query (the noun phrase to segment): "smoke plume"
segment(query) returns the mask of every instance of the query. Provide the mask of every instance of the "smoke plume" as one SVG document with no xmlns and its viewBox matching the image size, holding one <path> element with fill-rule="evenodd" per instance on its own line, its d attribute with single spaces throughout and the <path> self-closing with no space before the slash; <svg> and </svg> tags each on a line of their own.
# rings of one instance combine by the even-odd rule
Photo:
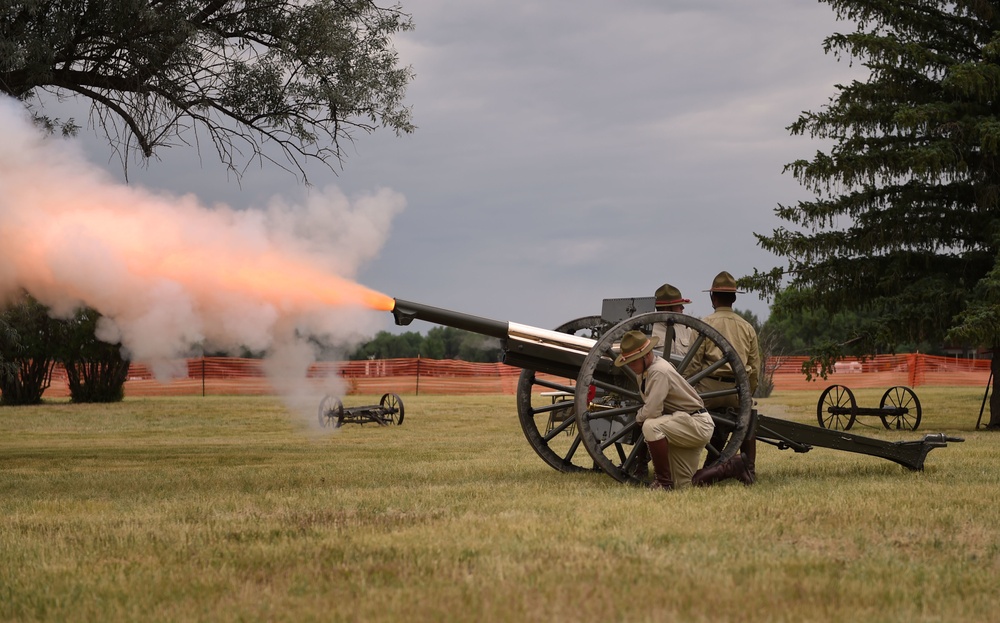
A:
<svg viewBox="0 0 1000 623">
<path fill-rule="evenodd" d="M 406 205 L 403 196 L 386 189 L 350 199 L 333 186 L 312 192 L 302 206 L 275 200 L 263 208 L 235 209 L 225 205 L 204 206 L 193 195 L 174 195 L 121 184 L 87 161 L 74 141 L 43 135 L 27 118 L 20 103 L 4 97 L 0 101 L 0 265 L 0 297 L 5 299 L 23 288 L 52 310 L 54 316 L 65 317 L 81 306 L 95 307 L 104 317 L 97 333 L 100 340 L 122 343 L 125 356 L 151 366 L 159 378 L 166 378 L 177 360 L 203 351 L 266 352 L 273 358 L 267 369 L 301 379 L 315 352 L 315 343 L 342 348 L 373 328 L 377 317 L 369 309 L 391 309 L 392 299 L 352 281 L 360 265 L 376 256 L 387 238 L 392 219 Z"/>
</svg>

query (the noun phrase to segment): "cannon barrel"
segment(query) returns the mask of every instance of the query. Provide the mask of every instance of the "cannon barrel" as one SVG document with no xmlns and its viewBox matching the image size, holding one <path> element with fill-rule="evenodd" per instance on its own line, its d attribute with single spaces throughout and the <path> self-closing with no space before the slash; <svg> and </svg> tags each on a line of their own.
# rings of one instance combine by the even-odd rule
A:
<svg viewBox="0 0 1000 623">
<path fill-rule="evenodd" d="M 416 319 L 496 338 L 501 341 L 503 350 L 503 362 L 512 366 L 572 378 L 576 377 L 585 358 L 595 344 L 596 340 L 522 324 L 485 318 L 404 300 L 396 299 L 392 312 L 396 325 L 406 326 Z"/>
<path fill-rule="evenodd" d="M 480 317 L 394 298 L 395 303 L 392 312 L 395 322 L 399 326 L 406 326 L 416 319 L 502 339 L 507 337 L 509 323 Z"/>
</svg>

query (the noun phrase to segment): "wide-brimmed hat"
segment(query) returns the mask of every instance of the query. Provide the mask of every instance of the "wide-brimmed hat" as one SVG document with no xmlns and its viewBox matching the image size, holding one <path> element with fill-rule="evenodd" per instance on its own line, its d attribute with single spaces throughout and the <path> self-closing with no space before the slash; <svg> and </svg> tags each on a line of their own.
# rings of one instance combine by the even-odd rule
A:
<svg viewBox="0 0 1000 623">
<path fill-rule="evenodd" d="M 620 354 L 613 363 L 617 368 L 637 360 L 649 353 L 659 342 L 658 336 L 648 337 L 640 331 L 628 331 L 623 337 L 620 344 Z"/>
<path fill-rule="evenodd" d="M 690 304 L 691 300 L 682 297 L 681 292 L 675 287 L 669 284 L 665 284 L 656 290 L 655 295 L 655 307 L 665 307 L 677 305 Z"/>
<path fill-rule="evenodd" d="M 715 277 L 711 288 L 704 292 L 726 292 L 743 294 L 745 292 L 737 290 L 736 281 L 731 274 L 726 271 L 722 271 Z"/>
</svg>

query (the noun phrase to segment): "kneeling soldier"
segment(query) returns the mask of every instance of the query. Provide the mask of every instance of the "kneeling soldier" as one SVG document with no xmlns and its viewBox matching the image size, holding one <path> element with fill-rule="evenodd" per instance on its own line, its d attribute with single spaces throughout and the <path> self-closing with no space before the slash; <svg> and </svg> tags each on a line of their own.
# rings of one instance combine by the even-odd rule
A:
<svg viewBox="0 0 1000 623">
<path fill-rule="evenodd" d="M 692 477 L 698 467 L 702 451 L 714 432 L 714 423 L 704 406 L 703 401 L 694 389 L 672 365 L 652 352 L 659 341 L 658 337 L 649 338 L 640 331 L 629 331 L 622 337 L 619 354 L 614 363 L 617 367 L 628 366 L 636 375 L 644 404 L 636 415 L 636 421 L 642 425 L 642 430 L 654 468 L 654 480 L 650 486 L 654 489 L 671 489 L 690 486 Z"/>
</svg>

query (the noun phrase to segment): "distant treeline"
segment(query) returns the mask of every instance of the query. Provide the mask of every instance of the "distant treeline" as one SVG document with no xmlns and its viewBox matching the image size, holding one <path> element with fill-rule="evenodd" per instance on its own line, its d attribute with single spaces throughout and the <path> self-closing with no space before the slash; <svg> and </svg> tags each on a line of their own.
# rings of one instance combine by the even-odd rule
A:
<svg viewBox="0 0 1000 623">
<path fill-rule="evenodd" d="M 455 359 L 472 362 L 499 362 L 501 353 L 501 345 L 498 339 L 450 327 L 436 327 L 429 330 L 425 336 L 417 332 L 408 332 L 400 334 L 394 334 L 381 330 L 372 340 L 361 346 L 348 356 L 350 360 L 408 358 L 419 356 L 432 359 Z"/>
</svg>

